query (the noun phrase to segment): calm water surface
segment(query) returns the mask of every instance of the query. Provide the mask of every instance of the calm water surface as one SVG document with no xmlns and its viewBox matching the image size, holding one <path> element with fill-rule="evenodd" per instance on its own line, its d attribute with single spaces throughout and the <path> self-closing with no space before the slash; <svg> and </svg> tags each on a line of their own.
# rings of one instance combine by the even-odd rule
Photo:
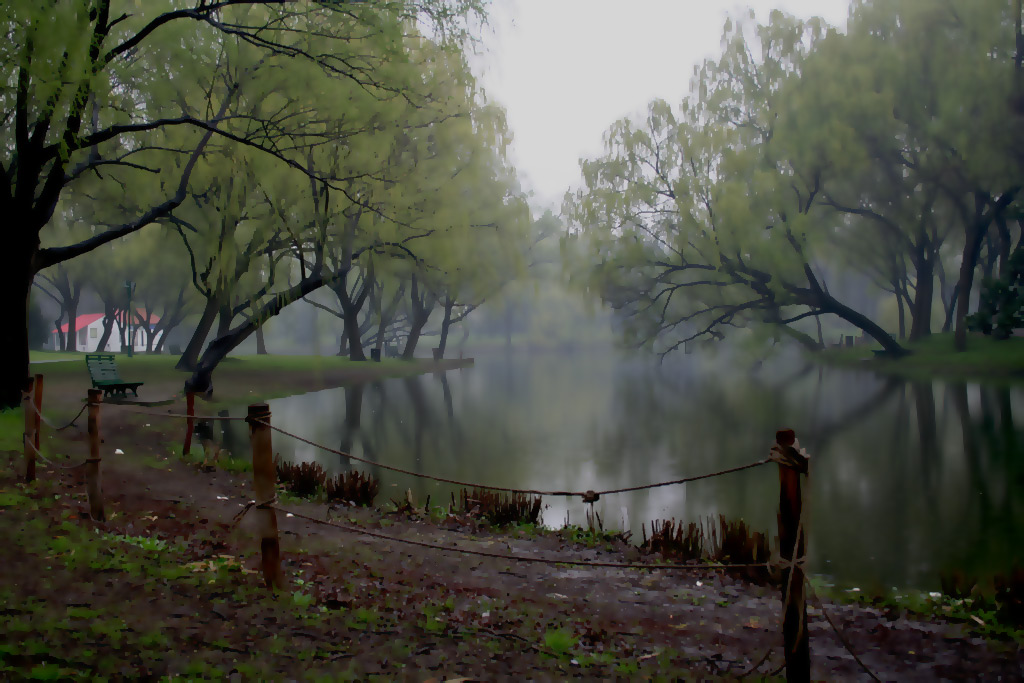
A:
<svg viewBox="0 0 1024 683">
<path fill-rule="evenodd" d="M 618 488 L 679 478 L 748 463 L 765 457 L 779 427 L 792 427 L 812 457 L 809 494 L 811 570 L 844 584 L 868 587 L 937 587 L 939 573 L 956 568 L 984 576 L 1024 562 L 1024 386 L 946 382 L 908 382 L 877 377 L 873 374 L 770 360 L 754 371 L 745 363 L 688 355 L 662 365 L 646 359 L 625 360 L 612 354 L 544 355 L 509 354 L 478 358 L 473 368 L 304 394 L 270 402 L 274 425 L 367 459 L 439 476 L 510 487 L 577 490 Z M 775 533 L 778 488 L 777 467 L 772 465 L 705 481 L 635 493 L 604 496 L 596 506 L 607 528 L 630 528 L 639 539 L 641 523 L 670 518 L 692 521 L 719 514 L 747 520 L 754 528 Z M 420 505 L 429 494 L 434 505 L 448 502 L 452 487 L 370 467 L 384 485 L 377 503 L 402 498 L 409 487 Z M 317 460 L 332 474 L 349 468 L 345 459 L 274 434 L 274 450 L 287 460 Z M 544 521 L 551 526 L 584 522 L 584 506 L 576 499 L 545 499 Z M 229 450 L 241 456 L 248 453 L 247 434 L 236 425 L 225 437 Z"/>
</svg>

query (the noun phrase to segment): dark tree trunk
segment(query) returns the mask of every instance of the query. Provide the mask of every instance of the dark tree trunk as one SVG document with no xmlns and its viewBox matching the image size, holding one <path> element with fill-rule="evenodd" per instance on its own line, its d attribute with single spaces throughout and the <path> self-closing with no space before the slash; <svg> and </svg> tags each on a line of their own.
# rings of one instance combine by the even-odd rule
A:
<svg viewBox="0 0 1024 683">
<path fill-rule="evenodd" d="M 438 347 L 437 360 L 443 359 L 445 353 L 448 336 L 451 325 L 452 313 L 454 302 L 450 298 L 446 297 L 444 305 L 444 316 L 442 322 L 440 333 L 440 339 Z"/>
<path fill-rule="evenodd" d="M 906 338 L 905 309 L 903 293 L 897 288 L 896 292 L 898 321 L 898 336 L 901 341 Z"/>
<path fill-rule="evenodd" d="M 1008 272 L 1008 263 L 1011 253 L 1011 237 L 1008 225 L 1004 214 L 1000 214 L 994 218 L 997 230 L 998 244 L 999 277 L 1004 277 Z"/>
<path fill-rule="evenodd" d="M 354 361 L 365 361 L 366 358 L 362 343 L 361 332 L 359 322 L 359 309 L 349 297 L 346 290 L 344 295 L 338 298 L 342 301 L 344 328 L 344 332 L 348 346 L 350 359 Z"/>
<path fill-rule="evenodd" d="M 421 292 L 417 278 L 414 274 L 411 279 L 411 288 L 410 297 L 411 305 L 410 328 L 405 347 L 403 351 L 402 358 L 406 360 L 412 360 L 420 337 L 432 311 L 435 301 L 429 300 L 429 293 L 425 290 Z"/>
<path fill-rule="evenodd" d="M 164 315 L 155 327 L 153 331 L 154 337 L 159 336 L 158 340 L 154 349 L 157 354 L 162 353 L 166 340 L 171 331 L 181 324 L 184 320 L 185 316 L 185 294 L 188 287 L 186 284 L 179 287 L 179 291 L 175 301 L 170 307 L 165 307 L 164 311 Z"/>
<path fill-rule="evenodd" d="M 175 367 L 176 369 L 194 371 L 198 365 L 200 353 L 216 318 L 218 307 L 215 299 L 207 299 L 203 313 L 197 326 L 181 357 Z"/>
<path fill-rule="evenodd" d="M 58 341 L 53 350 L 63 350 L 65 346 L 65 334 L 62 329 L 63 321 L 66 311 L 61 307 L 60 315 L 54 321 L 55 328 L 58 336 Z"/>
<path fill-rule="evenodd" d="M 66 338 L 66 342 L 65 351 L 73 352 L 78 350 L 78 332 L 77 327 L 78 309 L 81 291 L 79 290 L 76 294 L 70 297 L 67 301 L 67 309 L 69 320 L 69 332 Z"/>
<path fill-rule="evenodd" d="M 103 330 L 97 346 L 97 351 L 104 351 L 111 337 L 117 312 L 116 306 L 112 302 L 104 301 L 104 307 Z"/>
<path fill-rule="evenodd" d="M 362 340 L 362 331 L 359 321 L 359 316 L 366 301 L 373 284 L 372 270 L 365 274 L 363 283 L 358 292 L 353 296 L 348 292 L 347 271 L 340 275 L 334 290 L 342 310 L 344 326 L 344 331 L 348 343 L 350 359 L 354 361 L 366 361 Z"/>
<path fill-rule="evenodd" d="M 957 303 L 959 299 L 959 291 L 960 287 L 959 283 L 956 283 L 953 288 L 950 298 L 946 307 L 946 317 L 942 328 L 942 332 L 947 333 L 952 329 Z"/>
<path fill-rule="evenodd" d="M 256 329 L 256 335 L 257 355 L 269 355 L 266 347 L 263 329 L 262 325 Z"/>
<path fill-rule="evenodd" d="M 0 334 L 0 355 L 4 360 L 0 365 L 0 408 L 14 408 L 20 404 L 21 392 L 26 388 L 29 375 L 28 316 L 29 297 L 34 275 L 31 268 L 32 250 L 16 248 L 21 226 L 16 223 L 12 227 L 14 244 L 6 245 L 0 263 L 0 291 L 4 292 L 7 312 L 4 334 Z"/>
<path fill-rule="evenodd" d="M 978 264 L 981 245 L 992 221 L 1003 213 L 1013 201 L 1020 189 L 1015 187 L 1004 193 L 990 205 L 991 197 L 975 193 L 975 209 L 973 219 L 969 222 L 966 230 L 964 250 L 961 264 L 954 336 L 954 347 L 957 352 L 966 350 L 967 333 L 966 322 L 974 278 L 974 272 Z"/>
<path fill-rule="evenodd" d="M 974 276 L 979 257 L 981 244 L 987 230 L 987 224 L 983 225 L 980 220 L 974 220 L 968 228 L 962 258 L 958 286 L 955 318 L 954 347 L 955 351 L 965 351 L 967 339 L 966 319 L 970 303 L 970 297 L 973 286 Z"/>
<path fill-rule="evenodd" d="M 906 356 L 909 352 L 904 348 L 888 333 L 876 323 L 866 316 L 834 299 L 831 295 L 822 293 L 818 296 L 816 301 L 811 304 L 819 308 L 824 312 L 831 313 L 855 326 L 879 342 L 886 354 L 896 357 Z"/>
<path fill-rule="evenodd" d="M 141 324 L 143 328 L 146 339 L 146 353 L 149 354 L 153 353 L 153 338 L 152 309 L 147 306 L 145 308 L 145 318 Z"/>
<path fill-rule="evenodd" d="M 234 317 L 234 313 L 230 304 L 228 303 L 222 303 L 219 308 L 216 336 L 220 337 L 224 335 L 230 330 L 231 322 Z"/>
<path fill-rule="evenodd" d="M 277 293 L 236 327 L 211 341 L 207 346 L 198 362 L 192 375 L 185 383 L 185 390 L 200 393 L 213 394 L 212 375 L 219 363 L 234 349 L 257 330 L 259 326 L 277 314 L 287 306 L 321 287 L 334 281 L 334 276 L 326 278 L 319 274 L 310 276 L 285 291 Z"/>
<path fill-rule="evenodd" d="M 935 262 L 938 254 L 922 254 L 916 265 L 917 277 L 915 296 L 912 305 L 912 325 L 910 335 L 910 342 L 917 341 L 931 334 L 931 320 L 934 296 Z"/>
<path fill-rule="evenodd" d="M 426 322 L 426 318 L 421 320 L 414 316 L 411 322 L 411 326 L 402 355 L 403 360 L 414 360 L 415 350 Z"/>
</svg>

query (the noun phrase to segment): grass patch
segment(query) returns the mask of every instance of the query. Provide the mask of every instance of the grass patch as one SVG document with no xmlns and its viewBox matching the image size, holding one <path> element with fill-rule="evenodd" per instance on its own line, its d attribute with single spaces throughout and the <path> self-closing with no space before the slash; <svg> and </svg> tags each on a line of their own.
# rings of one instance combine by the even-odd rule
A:
<svg viewBox="0 0 1024 683">
<path fill-rule="evenodd" d="M 911 354 L 898 359 L 876 357 L 873 351 L 881 349 L 876 345 L 830 349 L 812 355 L 813 359 L 829 364 L 867 368 L 880 372 L 914 378 L 928 378 L 939 376 L 954 378 L 997 377 L 1024 379 L 1024 337 L 1015 337 L 1005 340 L 997 340 L 983 335 L 975 334 L 968 335 L 967 348 L 964 352 L 956 352 L 953 347 L 953 337 L 952 332 L 933 335 L 912 344 L 904 344 Z"/>
<path fill-rule="evenodd" d="M 0 450 L 8 450 L 21 451 L 23 447 L 22 438 L 24 427 L 24 414 L 21 408 L 9 409 L 0 411 Z"/>
</svg>

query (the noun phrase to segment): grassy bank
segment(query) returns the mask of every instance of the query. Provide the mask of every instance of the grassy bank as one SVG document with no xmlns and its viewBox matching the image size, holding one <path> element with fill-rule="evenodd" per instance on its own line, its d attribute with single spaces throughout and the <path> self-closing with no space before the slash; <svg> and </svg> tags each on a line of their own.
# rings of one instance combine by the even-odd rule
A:
<svg viewBox="0 0 1024 683">
<path fill-rule="evenodd" d="M 253 355 L 228 357 L 219 365 L 214 374 L 214 403 L 234 404 L 240 401 L 265 400 L 354 383 L 462 367 L 472 361 L 449 360 L 437 361 L 422 359 L 410 361 L 387 359 L 380 362 L 357 362 L 338 356 L 305 356 Z M 177 356 L 138 354 L 130 358 L 123 354 L 117 354 L 119 373 L 125 380 L 145 382 L 139 391 L 139 401 L 156 401 L 179 396 L 188 373 L 174 369 Z M 83 354 L 32 352 L 31 372 L 45 374 L 47 396 L 67 395 L 79 400 L 91 385 Z M 63 362 L 39 362 L 68 356 L 73 359 Z"/>
<path fill-rule="evenodd" d="M 953 347 L 953 335 L 949 333 L 936 334 L 918 342 L 903 344 L 911 353 L 907 356 L 896 359 L 875 356 L 874 351 L 881 349 L 878 345 L 859 346 L 851 348 L 828 349 L 814 355 L 814 359 L 828 364 L 871 369 L 878 372 L 913 378 L 925 378 L 942 377 L 956 379 L 1007 379 L 1013 381 L 1024 381 L 1024 336 L 1000 341 L 981 335 L 972 335 L 968 338 L 967 351 L 957 353 Z"/>
</svg>

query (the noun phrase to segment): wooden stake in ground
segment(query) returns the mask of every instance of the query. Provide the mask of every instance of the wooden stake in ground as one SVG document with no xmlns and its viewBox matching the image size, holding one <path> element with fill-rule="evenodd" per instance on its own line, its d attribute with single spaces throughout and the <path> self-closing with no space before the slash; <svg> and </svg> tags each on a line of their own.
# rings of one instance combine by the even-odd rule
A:
<svg viewBox="0 0 1024 683">
<path fill-rule="evenodd" d="M 191 444 L 194 428 L 194 421 L 193 417 L 195 414 L 194 406 L 195 400 L 195 393 L 190 391 L 186 393 L 186 413 L 188 416 L 186 423 L 186 432 L 183 447 L 183 455 L 189 455 Z"/>
<path fill-rule="evenodd" d="M 102 494 L 100 466 L 101 462 L 100 449 L 100 408 L 103 396 L 102 391 L 97 389 L 89 389 L 88 394 L 88 422 L 89 456 L 85 462 L 86 485 L 91 519 L 99 521 L 105 521 L 104 503 Z"/>
<path fill-rule="evenodd" d="M 789 429 L 776 432 L 776 444 L 771 450 L 771 459 L 779 464 L 780 492 L 780 504 L 778 517 L 781 559 L 784 563 L 782 590 L 783 598 L 783 629 L 787 680 L 805 682 L 810 680 L 810 657 L 806 610 L 804 559 L 806 555 L 805 526 L 802 522 L 802 507 L 801 474 L 808 473 L 808 456 L 798 448 L 794 431 Z"/>
<path fill-rule="evenodd" d="M 262 570 L 266 586 L 272 590 L 283 588 L 283 577 L 280 564 L 280 551 L 276 511 L 272 506 L 276 501 L 276 471 L 273 459 L 270 424 L 271 414 L 268 404 L 262 403 L 248 406 L 248 420 L 250 428 L 254 481 L 255 512 L 257 523 L 257 532 L 261 540 Z"/>
<path fill-rule="evenodd" d="M 23 444 L 25 460 L 25 481 L 29 483 L 34 481 L 36 476 L 36 446 L 38 442 L 36 436 L 36 417 L 33 409 L 35 405 L 35 378 L 28 378 L 26 382 L 26 388 L 22 399 L 24 418 Z"/>
</svg>

